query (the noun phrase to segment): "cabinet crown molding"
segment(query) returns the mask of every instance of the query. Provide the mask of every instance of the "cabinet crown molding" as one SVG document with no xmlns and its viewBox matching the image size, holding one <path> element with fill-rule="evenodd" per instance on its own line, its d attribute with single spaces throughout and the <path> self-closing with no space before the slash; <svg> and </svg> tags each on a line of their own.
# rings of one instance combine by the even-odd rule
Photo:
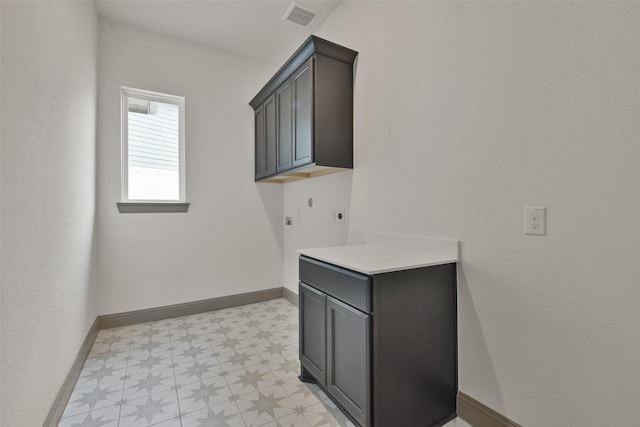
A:
<svg viewBox="0 0 640 427">
<path fill-rule="evenodd" d="M 300 67 L 313 55 L 317 54 L 350 64 L 353 64 L 358 53 L 355 51 L 316 36 L 311 35 L 296 51 L 275 74 L 249 103 L 254 110 L 264 103 L 269 96 L 281 85 Z"/>
</svg>

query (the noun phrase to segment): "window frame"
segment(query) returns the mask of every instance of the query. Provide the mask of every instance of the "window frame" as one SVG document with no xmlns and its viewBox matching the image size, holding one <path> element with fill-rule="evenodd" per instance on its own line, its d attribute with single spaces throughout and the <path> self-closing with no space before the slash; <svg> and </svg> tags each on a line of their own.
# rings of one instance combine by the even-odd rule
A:
<svg viewBox="0 0 640 427">
<path fill-rule="evenodd" d="M 187 209 L 186 194 L 186 171 L 185 134 L 185 97 L 123 86 L 121 90 L 121 201 L 117 204 L 120 212 L 151 212 L 155 211 L 170 212 L 187 211 L 178 208 L 183 205 Z M 179 160 L 179 200 L 129 199 L 128 188 L 129 169 L 128 152 L 128 97 L 177 105 L 179 110 L 179 117 L 178 122 L 179 130 L 178 134 L 179 138 L 178 148 Z"/>
</svg>

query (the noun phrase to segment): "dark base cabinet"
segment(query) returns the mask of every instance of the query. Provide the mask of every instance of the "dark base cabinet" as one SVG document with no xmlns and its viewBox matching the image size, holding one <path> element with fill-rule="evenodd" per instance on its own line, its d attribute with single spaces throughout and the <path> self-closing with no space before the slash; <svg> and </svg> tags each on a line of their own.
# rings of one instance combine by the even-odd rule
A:
<svg viewBox="0 0 640 427">
<path fill-rule="evenodd" d="M 403 426 L 422 427 L 443 425 L 456 416 L 457 372 L 457 335 L 456 272 L 455 263 L 372 275 L 364 275 L 301 255 L 299 263 L 300 271 L 299 297 L 300 306 L 300 358 L 302 370 L 301 380 L 317 382 L 356 424 L 365 427 L 390 427 Z"/>
</svg>

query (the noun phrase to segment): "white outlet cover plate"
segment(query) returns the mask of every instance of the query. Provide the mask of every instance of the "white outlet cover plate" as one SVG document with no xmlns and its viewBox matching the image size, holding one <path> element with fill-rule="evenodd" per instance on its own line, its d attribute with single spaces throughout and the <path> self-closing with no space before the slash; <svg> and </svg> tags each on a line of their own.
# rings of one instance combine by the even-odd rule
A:
<svg viewBox="0 0 640 427">
<path fill-rule="evenodd" d="M 546 207 L 542 206 L 536 207 L 525 207 L 525 235 L 546 235 Z"/>
</svg>

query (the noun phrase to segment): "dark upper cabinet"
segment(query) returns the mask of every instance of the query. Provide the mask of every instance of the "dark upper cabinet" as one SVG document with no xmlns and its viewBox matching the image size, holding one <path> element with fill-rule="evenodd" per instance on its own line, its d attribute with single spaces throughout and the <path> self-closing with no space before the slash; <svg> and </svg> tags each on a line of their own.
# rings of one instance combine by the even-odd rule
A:
<svg viewBox="0 0 640 427">
<path fill-rule="evenodd" d="M 250 103 L 256 114 L 255 130 L 256 162 L 255 181 L 276 182 L 286 182 L 353 168 L 353 65 L 357 52 L 319 38 L 312 35 L 282 67 L 254 98 Z M 269 114 L 268 106 L 273 108 L 274 114 Z"/>
</svg>

